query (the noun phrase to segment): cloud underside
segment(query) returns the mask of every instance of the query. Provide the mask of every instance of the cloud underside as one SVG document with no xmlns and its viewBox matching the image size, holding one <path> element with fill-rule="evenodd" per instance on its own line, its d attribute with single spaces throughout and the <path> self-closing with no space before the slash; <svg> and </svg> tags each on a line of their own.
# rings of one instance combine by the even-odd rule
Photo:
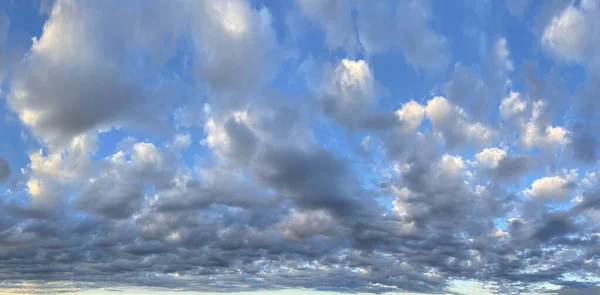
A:
<svg viewBox="0 0 600 295">
<path fill-rule="evenodd" d="M 0 290 L 32 289 L 37 293 L 117 286 L 137 286 L 202 291 L 234 291 L 289 288 L 378 293 L 390 291 L 445 292 L 453 279 L 475 280 L 495 284 L 493 290 L 531 291 L 548 281 L 558 286 L 592 288 L 593 284 L 574 279 L 598 276 L 600 197 L 597 172 L 578 170 L 574 163 L 595 164 L 596 150 L 593 94 L 600 42 L 590 37 L 599 27 L 596 3 L 567 4 L 537 33 L 545 54 L 564 63 L 580 64 L 590 78 L 574 95 L 571 111 L 582 119 L 570 125 L 559 123 L 553 86 L 546 80 L 527 79 L 524 89 L 500 90 L 518 76 L 510 56 L 510 39 L 498 38 L 490 44 L 485 72 L 459 64 L 449 69 L 451 42 L 431 22 L 432 7 L 426 2 L 412 1 L 366 3 L 355 1 L 295 1 L 283 21 L 268 8 L 241 1 L 105 2 L 56 0 L 40 36 L 6 78 L 9 87 L 5 102 L 36 142 L 27 152 L 28 164 L 20 171 L 0 156 L 0 183 L 8 188 L 0 196 Z M 411 71 L 425 75 L 448 75 L 433 94 L 422 98 L 399 98 L 394 110 L 383 108 L 380 99 L 389 95 L 370 60 L 396 51 Z M 294 49 L 303 37 L 299 25 L 320 31 L 325 52 L 344 53 L 344 58 L 300 57 Z M 295 66 L 290 76 L 305 90 L 300 96 L 274 87 L 284 66 Z M 530 4 L 511 1 L 506 11 L 520 19 Z M 107 135 L 128 133 L 117 140 L 106 140 Z"/>
</svg>

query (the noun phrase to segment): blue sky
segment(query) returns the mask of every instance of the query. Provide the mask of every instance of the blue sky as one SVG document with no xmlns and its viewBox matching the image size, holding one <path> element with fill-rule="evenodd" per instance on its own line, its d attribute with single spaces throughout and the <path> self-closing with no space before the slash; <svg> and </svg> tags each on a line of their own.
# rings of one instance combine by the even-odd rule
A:
<svg viewBox="0 0 600 295">
<path fill-rule="evenodd" d="M 341 292 L 411 294 L 596 294 L 600 283 L 599 198 L 597 95 L 600 73 L 600 4 L 597 0 L 417 1 L 346 1 L 336 0 L 110 1 L 34 0 L 0 2 L 0 292 L 107 294 L 148 294 L 174 292 L 284 294 Z"/>
</svg>

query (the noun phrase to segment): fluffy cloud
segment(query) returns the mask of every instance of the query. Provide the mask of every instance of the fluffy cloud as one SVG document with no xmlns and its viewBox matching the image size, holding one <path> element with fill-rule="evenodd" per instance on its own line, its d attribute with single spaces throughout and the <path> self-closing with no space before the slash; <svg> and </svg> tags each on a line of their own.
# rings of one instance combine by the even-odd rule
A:
<svg viewBox="0 0 600 295">
<path fill-rule="evenodd" d="M 470 122 L 466 115 L 464 110 L 449 103 L 444 97 L 436 96 L 427 102 L 426 111 L 427 116 L 432 123 L 434 130 L 442 135 L 446 143 L 449 148 L 469 142 L 477 145 L 481 145 L 490 141 L 496 135 L 494 130 L 478 122 Z"/>
<path fill-rule="evenodd" d="M 506 151 L 498 148 L 487 148 L 476 154 L 475 157 L 479 163 L 480 163 L 489 167 L 494 168 L 498 167 L 500 161 L 506 157 L 507 155 Z"/>
<path fill-rule="evenodd" d="M 411 100 L 403 105 L 400 109 L 396 111 L 396 114 L 400 120 L 403 124 L 403 129 L 407 131 L 411 131 L 415 130 L 420 126 L 425 114 L 425 108 L 417 102 Z"/>
<path fill-rule="evenodd" d="M 132 2 L 120 8 L 115 8 L 116 3 L 82 3 L 70 1 L 57 1 L 39 39 L 34 41 L 33 46 L 16 73 L 9 99 L 9 103 L 18 114 L 23 122 L 32 129 L 34 133 L 45 141 L 55 144 L 64 144 L 71 138 L 91 129 L 138 122 L 151 123 L 167 101 L 161 98 L 159 91 L 146 87 L 141 82 L 142 76 L 139 69 L 129 68 L 125 65 L 135 61 L 127 60 L 128 53 L 143 46 L 151 49 L 150 57 L 160 63 L 163 54 L 168 56 L 169 43 L 162 45 L 168 39 L 169 27 L 158 25 L 152 21 L 160 10 L 168 15 L 173 11 L 168 7 L 145 6 Z M 147 34 L 141 35 L 134 32 L 143 27 L 147 29 Z M 103 21 L 108 18 L 115 20 L 109 24 Z M 100 30 L 105 30 L 106 34 L 94 34 Z M 140 20 L 136 25 L 132 20 Z"/>
<path fill-rule="evenodd" d="M 600 49 L 600 39 L 595 36 L 594 32 L 600 28 L 600 23 L 598 17 L 599 8 L 595 0 L 580 1 L 582 2 L 577 6 L 573 4 L 569 5 L 558 15 L 553 18 L 543 31 L 542 39 L 542 43 L 548 50 L 559 58 L 567 61 L 597 66 L 599 62 L 596 52 Z"/>
<path fill-rule="evenodd" d="M 363 60 L 354 61 L 346 59 L 342 59 L 326 76 L 326 81 L 322 89 L 322 102 L 325 112 L 342 124 L 352 127 L 360 123 L 368 112 L 373 106 L 375 101 L 375 81 L 369 65 Z"/>
<path fill-rule="evenodd" d="M 42 34 L 35 42 L 15 75 L 9 102 L 24 123 L 41 139 L 55 145 L 63 145 L 73 137 L 89 131 L 124 126 L 143 128 L 164 123 L 169 110 L 179 103 L 185 92 L 185 84 L 175 77 L 158 74 L 156 70 L 162 69 L 167 61 L 175 56 L 178 38 L 186 37 L 187 28 L 192 27 L 195 33 L 190 37 L 195 43 L 197 51 L 192 55 L 197 78 L 218 93 L 221 89 L 246 90 L 268 79 L 277 61 L 277 45 L 268 10 L 255 11 L 244 1 L 208 2 L 179 2 L 148 5 L 135 1 L 118 8 L 119 2 L 95 3 L 81 3 L 70 1 L 57 1 Z M 213 107 L 226 107 L 240 101 L 229 95 L 222 96 L 213 103 Z M 135 52 L 145 52 L 137 60 L 133 58 Z M 238 64 L 246 64 L 245 71 L 240 70 Z M 180 91 L 180 95 L 172 95 L 173 91 Z M 101 30 L 106 34 L 94 34 Z M 109 24 L 105 19 L 114 19 Z"/>
<path fill-rule="evenodd" d="M 522 131 L 522 142 L 525 147 L 530 148 L 537 146 L 543 149 L 551 148 L 557 145 L 565 144 L 566 140 L 567 131 L 563 128 L 559 126 L 553 126 L 545 122 L 544 113 L 544 109 L 547 104 L 543 101 L 538 101 L 534 103 L 531 119 L 524 127 Z"/>
<path fill-rule="evenodd" d="M 197 52 L 195 57 L 197 60 L 194 64 L 196 74 L 199 79 L 207 83 L 213 91 L 249 90 L 269 80 L 272 76 L 280 56 L 283 53 L 279 50 L 275 32 L 272 26 L 272 17 L 268 9 L 254 10 L 247 1 L 193 1 L 187 2 L 180 8 L 184 10 L 182 18 L 188 17 L 191 29 L 194 33 L 191 37 L 196 47 Z M 219 96 L 218 101 L 212 101 L 213 106 L 222 105 L 226 107 L 235 106 L 239 101 L 236 96 Z"/>
<path fill-rule="evenodd" d="M 510 119 L 520 115 L 524 112 L 527 106 L 526 102 L 522 101 L 519 93 L 515 92 L 510 92 L 509 96 L 508 96 L 502 100 L 499 108 L 500 114 L 503 119 Z"/>
<path fill-rule="evenodd" d="M 573 191 L 577 188 L 577 175 L 576 171 L 571 171 L 563 175 L 544 177 L 536 180 L 531 184 L 531 188 L 524 191 L 525 196 L 538 200 L 565 200 L 572 196 Z"/>
</svg>

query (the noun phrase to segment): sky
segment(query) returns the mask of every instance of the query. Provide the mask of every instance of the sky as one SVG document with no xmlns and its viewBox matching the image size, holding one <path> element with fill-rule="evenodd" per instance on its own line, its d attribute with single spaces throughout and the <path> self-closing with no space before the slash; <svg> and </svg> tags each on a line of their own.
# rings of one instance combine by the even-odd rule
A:
<svg viewBox="0 0 600 295">
<path fill-rule="evenodd" d="M 600 99 L 600 0 L 450 0 L 362 0 L 101 0 L 0 0 L 0 294 L 9 294 L 307 294 L 535 294 L 580 295 L 600 294 L 600 168 L 599 163 Z"/>
</svg>

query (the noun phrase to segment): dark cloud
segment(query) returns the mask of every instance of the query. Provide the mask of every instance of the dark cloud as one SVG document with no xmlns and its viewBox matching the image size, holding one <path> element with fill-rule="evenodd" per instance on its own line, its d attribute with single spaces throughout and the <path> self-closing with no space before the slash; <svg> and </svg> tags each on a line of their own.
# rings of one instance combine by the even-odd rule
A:
<svg viewBox="0 0 600 295">
<path fill-rule="evenodd" d="M 511 156 L 513 155 L 502 158 L 498 161 L 498 165 L 491 170 L 492 175 L 497 177 L 501 179 L 517 179 L 530 169 L 531 169 L 533 164 L 531 159 L 527 157 L 523 156 Z"/>
<path fill-rule="evenodd" d="M 468 68 L 458 63 L 455 67 L 449 82 L 444 86 L 444 91 L 448 100 L 464 109 L 468 109 L 476 117 L 481 116 L 488 102 L 486 85 L 477 75 L 472 69 Z"/>
</svg>

